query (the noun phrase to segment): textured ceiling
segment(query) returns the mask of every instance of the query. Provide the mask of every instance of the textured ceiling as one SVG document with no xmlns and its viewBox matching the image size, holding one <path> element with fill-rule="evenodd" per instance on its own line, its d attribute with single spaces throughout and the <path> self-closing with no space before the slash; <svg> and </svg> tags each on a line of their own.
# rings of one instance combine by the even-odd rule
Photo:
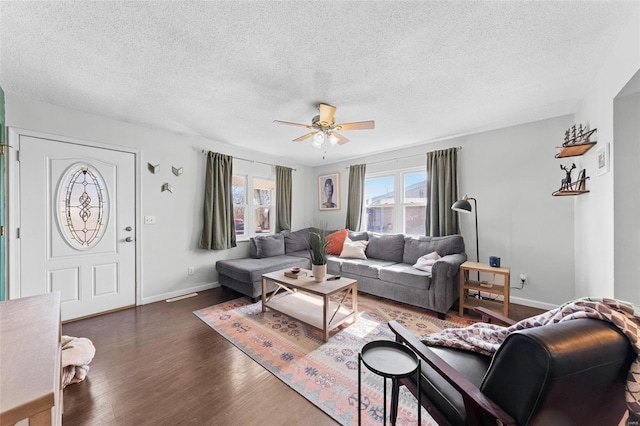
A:
<svg viewBox="0 0 640 426">
<path fill-rule="evenodd" d="M 460 135 L 572 113 L 584 96 L 618 38 L 620 28 L 629 19 L 638 19 L 639 1 L 610 2 L 588 1 L 374 2 L 335 1 L 137 2 L 1 2 L 0 7 L 0 82 L 5 92 L 133 123 L 240 146 L 312 166 Z M 336 122 L 376 120 L 376 129 L 342 133 L 352 142 L 328 150 L 326 159 L 308 142 L 290 142 L 307 129 L 273 124 L 273 119 L 310 123 L 320 101 L 337 107 Z"/>
</svg>

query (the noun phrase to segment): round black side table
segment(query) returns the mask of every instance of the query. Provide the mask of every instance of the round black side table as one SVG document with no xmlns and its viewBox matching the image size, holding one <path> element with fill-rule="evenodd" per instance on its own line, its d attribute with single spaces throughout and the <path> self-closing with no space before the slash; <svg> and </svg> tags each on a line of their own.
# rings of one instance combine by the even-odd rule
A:
<svg viewBox="0 0 640 426">
<path fill-rule="evenodd" d="M 387 378 L 394 380 L 411 376 L 412 374 L 416 374 L 418 401 L 418 425 L 421 425 L 420 376 L 420 360 L 414 352 L 403 344 L 393 341 L 380 340 L 366 343 L 358 355 L 358 425 L 361 425 L 361 363 L 365 365 L 369 370 L 378 375 L 383 377 L 383 424 L 386 424 L 386 416 Z"/>
</svg>

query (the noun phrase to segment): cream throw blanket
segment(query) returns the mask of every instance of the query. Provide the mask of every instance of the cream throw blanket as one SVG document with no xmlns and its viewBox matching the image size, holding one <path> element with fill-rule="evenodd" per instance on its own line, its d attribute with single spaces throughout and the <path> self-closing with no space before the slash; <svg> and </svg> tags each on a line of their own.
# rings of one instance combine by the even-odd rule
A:
<svg viewBox="0 0 640 426">
<path fill-rule="evenodd" d="M 477 323 L 465 328 L 447 329 L 427 336 L 422 340 L 425 344 L 439 346 L 452 347 L 481 353 L 489 356 L 495 353 L 507 336 L 514 331 L 581 318 L 593 318 L 611 322 L 628 338 L 636 354 L 640 355 L 639 331 L 640 327 L 640 307 L 630 303 L 609 299 L 582 298 L 564 304 L 558 308 L 521 321 L 509 327 L 486 323 Z M 629 414 L 627 425 L 638 425 L 640 418 L 640 356 L 632 362 L 627 378 L 625 398 Z"/>
<path fill-rule="evenodd" d="M 84 380 L 89 370 L 89 364 L 92 360 L 95 354 L 95 348 L 90 339 L 66 336 L 62 336 L 62 351 L 61 355 L 62 373 L 62 380 L 63 388 L 70 384 L 77 383 Z"/>
</svg>

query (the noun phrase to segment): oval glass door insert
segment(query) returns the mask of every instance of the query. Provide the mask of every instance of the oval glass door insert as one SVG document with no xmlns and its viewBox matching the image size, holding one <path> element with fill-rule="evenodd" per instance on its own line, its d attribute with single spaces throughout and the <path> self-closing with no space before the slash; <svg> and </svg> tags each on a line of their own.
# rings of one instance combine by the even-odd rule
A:
<svg viewBox="0 0 640 426">
<path fill-rule="evenodd" d="M 69 245 L 78 250 L 86 250 L 98 244 L 104 234 L 108 222 L 109 210 L 107 189 L 104 180 L 96 168 L 86 163 L 78 163 L 69 167 L 61 177 L 58 186 L 58 221 L 62 234 Z"/>
</svg>

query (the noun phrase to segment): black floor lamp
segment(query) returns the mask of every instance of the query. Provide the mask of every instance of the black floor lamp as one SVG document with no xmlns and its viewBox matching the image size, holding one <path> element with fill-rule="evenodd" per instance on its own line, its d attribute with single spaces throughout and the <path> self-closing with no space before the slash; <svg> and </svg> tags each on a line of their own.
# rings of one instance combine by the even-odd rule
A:
<svg viewBox="0 0 640 426">
<path fill-rule="evenodd" d="M 477 202 L 475 198 L 471 198 L 466 195 L 461 199 L 457 201 L 452 205 L 451 209 L 458 212 L 465 213 L 471 213 L 472 207 L 468 200 L 473 200 L 474 204 L 473 210 L 475 214 L 475 225 L 476 247 L 476 258 L 479 263 L 479 253 L 478 232 L 477 209 Z M 480 273 L 478 270 L 478 281 L 480 281 Z"/>
</svg>

